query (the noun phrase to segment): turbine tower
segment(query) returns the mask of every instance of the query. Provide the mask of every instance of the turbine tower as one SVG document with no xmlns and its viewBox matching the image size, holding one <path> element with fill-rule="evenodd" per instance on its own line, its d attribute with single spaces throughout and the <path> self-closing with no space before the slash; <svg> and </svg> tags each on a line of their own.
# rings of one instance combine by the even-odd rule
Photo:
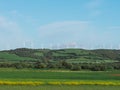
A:
<svg viewBox="0 0 120 90">
<path fill-rule="evenodd" d="M 44 49 L 44 44 L 41 44 L 41 49 Z"/>
<path fill-rule="evenodd" d="M 33 48 L 34 48 L 34 44 L 31 40 L 30 42 L 30 47 Z"/>
<path fill-rule="evenodd" d="M 57 43 L 57 48 L 55 49 L 60 49 L 60 45 L 61 44 Z"/>
<path fill-rule="evenodd" d="M 26 42 L 24 40 L 23 45 L 24 49 L 26 46 Z"/>
<path fill-rule="evenodd" d="M 51 43 L 49 48 L 52 49 L 53 49 L 53 44 Z"/>
<path fill-rule="evenodd" d="M 112 43 L 110 46 L 110 49 L 113 49 Z"/>
<path fill-rule="evenodd" d="M 102 44 L 102 49 L 105 49 L 105 44 Z"/>
</svg>

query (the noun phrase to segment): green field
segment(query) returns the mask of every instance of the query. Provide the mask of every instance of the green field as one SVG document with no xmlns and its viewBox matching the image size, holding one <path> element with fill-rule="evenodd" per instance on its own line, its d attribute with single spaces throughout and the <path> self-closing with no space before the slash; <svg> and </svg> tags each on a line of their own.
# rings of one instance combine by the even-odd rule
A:
<svg viewBox="0 0 120 90">
<path fill-rule="evenodd" d="M 45 70 L 39 70 L 29 69 L 31 70 L 27 69 L 23 69 L 19 70 L 15 69 L 0 69 L 0 80 L 17 80 L 15 81 L 20 80 L 33 80 L 37 81 L 35 80 L 39 81 L 37 80 L 44 81 L 59 81 L 57 80 L 62 81 L 73 81 L 88 80 L 114 80 L 118 81 L 120 80 L 120 76 L 114 76 L 114 74 L 120 74 L 120 71 L 115 71 L 99 72 L 83 71 L 64 71 L 66 70 L 62 71 L 58 70 L 60 71 L 55 70 L 57 71 L 52 70 L 54 71 L 50 70 L 52 71 L 48 70 L 49 71 Z"/>
<path fill-rule="evenodd" d="M 114 50 L 92 50 L 72 49 L 51 50 L 47 49 L 40 50 L 38 49 L 28 49 L 24 48 L 22 49 L 18 49 L 6 51 L 1 51 L 0 54 L 0 90 L 51 90 L 119 90 L 120 88 L 120 61 L 120 57 L 119 55 L 120 51 Z M 73 70 L 77 67 L 74 66 L 78 66 L 79 70 Z"/>
<path fill-rule="evenodd" d="M 54 86 L 46 85 L 44 86 L 36 86 L 38 87 L 32 86 L 0 86 L 0 90 L 119 90 L 120 88 L 120 86 L 91 86 L 87 85 L 81 86 Z"/>
<path fill-rule="evenodd" d="M 119 62 L 120 55 L 119 57 L 119 55 L 120 51 L 118 50 L 106 50 L 108 49 L 102 50 L 92 50 L 76 49 L 62 49 L 58 50 L 42 49 L 33 49 L 21 48 L 17 48 L 19 49 L 4 51 L 0 51 L 0 60 L 3 61 L 7 60 L 10 61 L 22 61 L 20 60 L 24 61 L 24 60 L 26 61 L 31 60 L 35 61 L 33 60 L 39 60 L 44 58 L 48 58 L 50 61 L 55 60 L 55 61 L 60 60 L 67 60 L 67 62 L 74 63 L 108 63 Z"/>
<path fill-rule="evenodd" d="M 4 69 L 0 69 L 0 86 L 0 90 L 33 90 L 119 90 L 120 88 L 120 86 L 116 85 L 115 86 L 113 85 L 74 85 L 72 84 L 68 85 L 50 84 L 36 85 L 38 86 L 30 85 L 13 85 L 9 84 L 9 83 L 10 82 L 43 82 L 47 83 L 52 82 L 81 82 L 79 81 L 88 82 L 95 82 L 93 81 L 102 82 L 111 82 L 120 83 L 120 76 L 115 76 L 120 74 L 120 71 L 102 71 L 98 72 L 86 71 L 75 71 L 57 70 L 46 70 L 28 69 L 11 69 L 13 68 L 8 69 L 8 68 L 6 69 L 2 68 Z M 1 82 L 8 82 L 8 83 L 8 84 L 2 84 Z"/>
<path fill-rule="evenodd" d="M 0 60 L 5 61 L 15 61 L 28 60 L 35 60 L 35 59 L 28 57 L 21 57 L 14 54 L 12 54 L 5 52 L 0 52 Z"/>
<path fill-rule="evenodd" d="M 42 69 L 59 69 L 79 71 L 82 70 L 99 71 L 100 71 L 119 70 L 120 68 L 120 54 L 119 56 L 120 50 L 106 50 L 108 49 L 100 50 L 93 50 L 75 49 L 61 49 L 57 50 L 43 49 L 35 49 L 21 48 L 17 48 L 19 49 L 12 50 L 0 51 L 0 68 L 15 68 L 19 69 L 23 68 Z"/>
</svg>

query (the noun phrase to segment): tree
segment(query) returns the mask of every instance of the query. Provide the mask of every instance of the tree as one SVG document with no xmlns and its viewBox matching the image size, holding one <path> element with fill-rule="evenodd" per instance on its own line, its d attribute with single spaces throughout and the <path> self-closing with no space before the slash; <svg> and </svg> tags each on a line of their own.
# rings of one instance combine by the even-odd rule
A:
<svg viewBox="0 0 120 90">
<path fill-rule="evenodd" d="M 82 68 L 78 65 L 73 65 L 71 69 L 71 70 L 76 71 L 82 70 L 80 69 Z"/>
</svg>

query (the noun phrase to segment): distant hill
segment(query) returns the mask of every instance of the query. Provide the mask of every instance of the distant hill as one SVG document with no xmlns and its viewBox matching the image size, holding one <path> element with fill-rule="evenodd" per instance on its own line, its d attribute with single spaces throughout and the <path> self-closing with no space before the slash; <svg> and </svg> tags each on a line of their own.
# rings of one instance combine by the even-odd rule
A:
<svg viewBox="0 0 120 90">
<path fill-rule="evenodd" d="M 35 61 L 39 60 L 40 61 L 44 61 L 46 60 L 52 62 L 56 62 L 60 60 L 64 60 L 70 63 L 103 63 L 116 62 L 120 62 L 120 50 L 116 50 L 104 49 L 88 50 L 80 49 L 61 49 L 57 50 L 43 49 L 35 49 L 21 48 L 17 48 L 19 49 L 12 50 L 0 51 L 0 61 L 28 61 Z"/>
</svg>

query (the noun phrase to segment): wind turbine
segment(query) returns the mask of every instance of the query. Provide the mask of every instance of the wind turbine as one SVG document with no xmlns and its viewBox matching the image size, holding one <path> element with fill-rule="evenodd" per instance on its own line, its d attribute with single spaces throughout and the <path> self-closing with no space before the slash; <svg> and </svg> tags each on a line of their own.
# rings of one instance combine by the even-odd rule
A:
<svg viewBox="0 0 120 90">
<path fill-rule="evenodd" d="M 53 44 L 51 43 L 49 48 L 52 49 L 53 49 Z"/>
<path fill-rule="evenodd" d="M 44 49 L 44 44 L 41 44 L 41 49 Z"/>
<path fill-rule="evenodd" d="M 102 49 L 105 49 L 105 44 L 102 44 Z"/>
<path fill-rule="evenodd" d="M 60 45 L 61 44 L 57 43 L 57 49 L 60 49 Z"/>
<path fill-rule="evenodd" d="M 113 49 L 112 43 L 110 46 L 110 49 Z"/>
<path fill-rule="evenodd" d="M 29 47 L 34 48 L 34 44 L 31 40 L 30 45 L 31 46 Z"/>
<path fill-rule="evenodd" d="M 23 46 L 25 49 L 26 45 L 26 41 L 23 42 Z"/>
</svg>

